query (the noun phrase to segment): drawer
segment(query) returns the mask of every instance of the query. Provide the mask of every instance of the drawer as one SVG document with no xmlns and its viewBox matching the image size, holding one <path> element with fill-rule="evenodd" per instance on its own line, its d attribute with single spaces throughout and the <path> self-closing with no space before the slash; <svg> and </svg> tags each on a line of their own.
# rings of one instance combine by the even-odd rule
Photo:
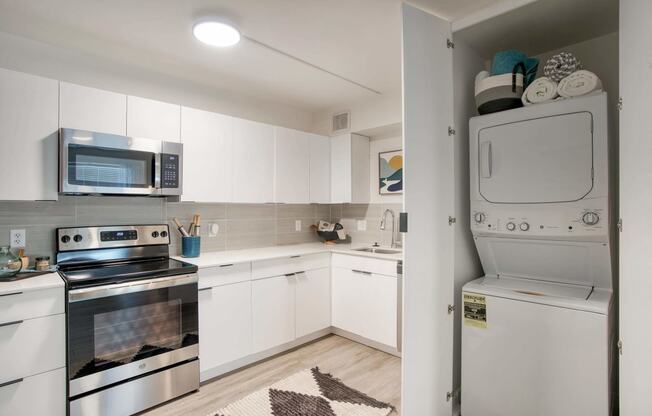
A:
<svg viewBox="0 0 652 416">
<path fill-rule="evenodd" d="M 332 256 L 332 266 L 346 269 L 363 271 L 388 276 L 397 276 L 397 260 L 389 260 L 372 258 L 360 256 L 341 254 L 334 253 Z"/>
<path fill-rule="evenodd" d="M 60 287 L 42 290 L 36 290 L 24 292 L 16 292 L 0 295 L 0 323 L 27 319 L 65 313 L 65 303 L 64 286 Z"/>
<path fill-rule="evenodd" d="M 56 370 L 47 372 L 33 376 L 23 378 L 23 380 L 18 382 L 2 386 L 4 381 L 0 383 L 0 415 L 23 416 L 43 415 L 54 416 L 65 416 L 66 412 L 66 377 L 65 368 L 61 368 Z"/>
<path fill-rule="evenodd" d="M 46 317 L 35 318 L 19 322 L 11 323 L 3 320 L 0 325 L 0 344 L 0 384 L 13 380 L 30 376 L 63 367 L 65 366 L 65 313 Z"/>
<path fill-rule="evenodd" d="M 251 280 L 251 263 L 247 262 L 248 263 L 230 264 L 199 269 L 199 281 L 198 285 L 200 289 L 202 288 L 218 286 Z"/>
<path fill-rule="evenodd" d="M 263 278 L 283 275 L 291 273 L 329 267 L 330 263 L 330 253 L 321 253 L 315 254 L 288 257 L 276 259 L 258 261 L 252 262 L 252 279 L 259 279 Z"/>
</svg>

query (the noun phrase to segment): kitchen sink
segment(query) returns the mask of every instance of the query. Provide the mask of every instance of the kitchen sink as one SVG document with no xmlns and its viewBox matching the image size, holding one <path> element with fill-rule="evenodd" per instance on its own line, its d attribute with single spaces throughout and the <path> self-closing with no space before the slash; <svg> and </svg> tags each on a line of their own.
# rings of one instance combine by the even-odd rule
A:
<svg viewBox="0 0 652 416">
<path fill-rule="evenodd" d="M 398 249 L 379 248 L 373 247 L 364 247 L 360 248 L 352 249 L 354 251 L 366 252 L 370 253 L 381 254 L 398 254 L 402 252 L 402 250 Z"/>
</svg>

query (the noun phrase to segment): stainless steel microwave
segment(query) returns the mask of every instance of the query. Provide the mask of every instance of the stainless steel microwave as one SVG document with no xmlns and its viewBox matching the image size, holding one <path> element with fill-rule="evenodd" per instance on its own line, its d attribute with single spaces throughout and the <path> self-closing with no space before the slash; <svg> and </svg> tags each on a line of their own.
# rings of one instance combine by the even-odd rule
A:
<svg viewBox="0 0 652 416">
<path fill-rule="evenodd" d="M 183 147 L 181 143 L 131 137 L 73 129 L 61 128 L 59 136 L 59 192 L 63 194 L 102 194 L 125 195 L 177 196 L 182 194 Z"/>
</svg>

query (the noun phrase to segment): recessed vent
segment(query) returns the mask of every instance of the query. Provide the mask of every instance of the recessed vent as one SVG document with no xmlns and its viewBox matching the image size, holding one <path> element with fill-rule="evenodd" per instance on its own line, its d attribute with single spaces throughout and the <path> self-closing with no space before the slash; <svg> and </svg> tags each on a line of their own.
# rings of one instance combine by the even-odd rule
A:
<svg viewBox="0 0 652 416">
<path fill-rule="evenodd" d="M 340 112 L 333 115 L 332 120 L 332 129 L 333 133 L 342 133 L 348 131 L 350 128 L 350 111 L 343 111 L 345 112 Z"/>
</svg>

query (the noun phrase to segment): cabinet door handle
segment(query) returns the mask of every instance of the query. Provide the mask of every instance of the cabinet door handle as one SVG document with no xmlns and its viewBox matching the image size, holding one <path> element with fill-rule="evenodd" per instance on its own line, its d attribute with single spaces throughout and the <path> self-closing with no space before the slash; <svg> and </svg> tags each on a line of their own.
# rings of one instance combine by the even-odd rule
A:
<svg viewBox="0 0 652 416">
<path fill-rule="evenodd" d="M 202 288 L 198 289 L 199 292 L 209 290 L 213 288 L 211 287 L 204 287 L 206 288 Z"/>
<path fill-rule="evenodd" d="M 371 275 L 372 273 L 368 271 L 358 270 L 355 269 L 351 270 L 355 273 L 357 273 L 367 275 Z"/>
<path fill-rule="evenodd" d="M 0 323 L 0 327 L 10 326 L 14 325 L 18 325 L 22 323 L 24 321 L 22 320 L 16 320 L 18 321 L 13 321 L 4 323 Z"/>
<path fill-rule="evenodd" d="M 4 297 L 8 296 L 19 295 L 23 293 L 22 291 L 20 292 L 15 292 L 4 294 L 0 294 L 0 297 Z"/>
<path fill-rule="evenodd" d="M 303 275 L 304 275 L 304 277 L 306 272 L 304 271 L 300 271 L 295 273 L 297 275 Z"/>
<path fill-rule="evenodd" d="M 224 265 L 219 265 L 219 267 L 230 267 L 235 265 L 233 264 L 222 264 Z"/>
<path fill-rule="evenodd" d="M 291 277 L 296 275 L 296 273 L 289 273 L 284 275 L 287 277 Z"/>
<path fill-rule="evenodd" d="M 0 388 L 15 384 L 19 383 L 23 381 L 23 378 L 19 378 L 14 380 L 2 383 L 0 383 Z"/>
<path fill-rule="evenodd" d="M 299 258 L 302 256 L 298 255 L 293 255 L 295 256 L 290 256 L 290 258 Z"/>
</svg>

